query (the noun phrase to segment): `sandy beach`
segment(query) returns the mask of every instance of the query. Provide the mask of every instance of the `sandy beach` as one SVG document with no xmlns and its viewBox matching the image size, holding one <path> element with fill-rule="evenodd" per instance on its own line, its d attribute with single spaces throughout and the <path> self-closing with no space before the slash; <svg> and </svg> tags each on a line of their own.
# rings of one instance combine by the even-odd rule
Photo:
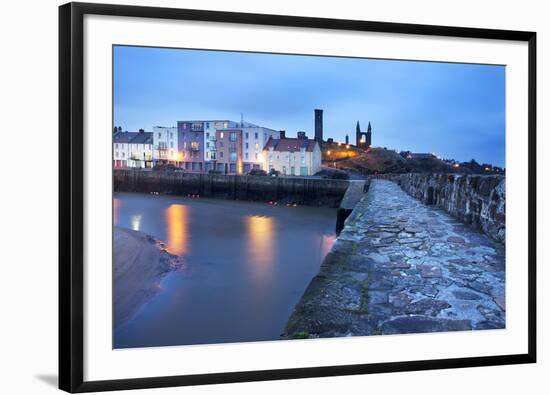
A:
<svg viewBox="0 0 550 395">
<path fill-rule="evenodd" d="M 172 269 L 178 267 L 179 261 L 177 257 L 165 251 L 162 244 L 152 237 L 141 232 L 115 226 L 113 230 L 114 234 L 114 271 L 113 275 L 114 293 L 113 297 L 114 307 L 114 322 L 116 327 L 131 317 L 143 302 L 155 293 L 158 289 L 162 276 Z"/>
</svg>

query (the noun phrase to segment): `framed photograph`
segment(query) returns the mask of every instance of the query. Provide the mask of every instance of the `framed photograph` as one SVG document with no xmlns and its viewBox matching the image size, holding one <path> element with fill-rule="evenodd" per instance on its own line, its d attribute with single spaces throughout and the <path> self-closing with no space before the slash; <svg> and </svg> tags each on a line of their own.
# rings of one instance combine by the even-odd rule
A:
<svg viewBox="0 0 550 395">
<path fill-rule="evenodd" d="M 536 362 L 536 33 L 529 32 L 210 11 L 78 3 L 69 3 L 59 8 L 59 214 L 59 386 L 68 393 L 527 363 Z"/>
</svg>

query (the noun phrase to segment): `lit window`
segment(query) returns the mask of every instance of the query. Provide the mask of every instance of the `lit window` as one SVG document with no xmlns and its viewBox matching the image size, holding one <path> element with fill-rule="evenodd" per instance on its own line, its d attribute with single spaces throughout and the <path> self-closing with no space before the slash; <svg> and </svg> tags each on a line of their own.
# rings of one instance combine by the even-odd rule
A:
<svg viewBox="0 0 550 395">
<path fill-rule="evenodd" d="M 224 133 L 222 132 L 220 132 L 220 138 L 223 139 L 224 137 Z"/>
<path fill-rule="evenodd" d="M 256 143 L 255 145 L 255 149 L 258 150 L 259 148 L 259 143 Z"/>
<path fill-rule="evenodd" d="M 225 122 L 224 121 L 223 128 L 228 128 L 228 124 L 229 123 Z"/>
</svg>

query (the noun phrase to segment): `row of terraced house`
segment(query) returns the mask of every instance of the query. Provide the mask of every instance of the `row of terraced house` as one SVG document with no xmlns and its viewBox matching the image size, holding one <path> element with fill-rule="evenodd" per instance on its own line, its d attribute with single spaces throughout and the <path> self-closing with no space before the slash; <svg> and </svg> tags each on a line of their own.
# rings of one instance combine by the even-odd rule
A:
<svg viewBox="0 0 550 395">
<path fill-rule="evenodd" d="M 152 133 L 141 130 L 137 132 L 123 132 L 120 127 L 114 129 L 113 140 L 113 164 L 115 168 L 150 168 L 163 164 L 170 164 L 190 172 L 205 172 L 214 171 L 227 174 L 245 174 L 254 169 L 261 169 L 267 171 L 273 169 L 285 175 L 307 176 L 315 174 L 321 168 L 321 151 L 318 141 L 310 139 L 303 132 L 299 132 L 297 138 L 287 138 L 284 131 L 278 131 L 246 122 L 236 122 L 228 120 L 195 120 L 193 121 L 178 121 L 176 127 L 154 126 Z"/>
</svg>

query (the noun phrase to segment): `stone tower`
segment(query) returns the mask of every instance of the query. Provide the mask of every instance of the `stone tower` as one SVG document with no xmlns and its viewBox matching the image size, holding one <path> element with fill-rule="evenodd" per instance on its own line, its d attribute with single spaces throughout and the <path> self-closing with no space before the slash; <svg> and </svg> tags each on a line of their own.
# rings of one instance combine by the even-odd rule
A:
<svg viewBox="0 0 550 395">
<path fill-rule="evenodd" d="M 316 139 L 321 146 L 323 139 L 323 110 L 321 109 L 316 109 L 314 110 L 315 116 L 315 131 L 314 133 L 315 141 Z"/>
<path fill-rule="evenodd" d="M 370 121 L 369 120 L 366 136 L 366 147 L 368 148 L 371 146 L 372 142 L 372 130 Z"/>
</svg>

